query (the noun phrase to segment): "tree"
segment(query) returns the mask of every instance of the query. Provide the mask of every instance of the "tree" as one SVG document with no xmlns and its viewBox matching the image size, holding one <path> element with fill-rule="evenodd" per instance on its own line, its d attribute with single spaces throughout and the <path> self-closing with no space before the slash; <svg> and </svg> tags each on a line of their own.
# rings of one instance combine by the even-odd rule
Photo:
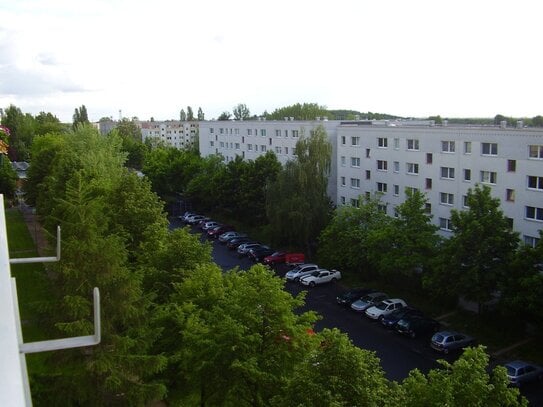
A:
<svg viewBox="0 0 543 407">
<path fill-rule="evenodd" d="M 80 108 L 76 108 L 73 117 L 73 128 L 74 130 L 80 125 L 88 124 L 89 122 L 87 111 L 87 110 L 84 104 Z"/>
<path fill-rule="evenodd" d="M 235 120 L 247 120 L 250 116 L 250 112 L 246 105 L 241 103 L 239 104 L 233 108 L 232 112 Z"/>
<path fill-rule="evenodd" d="M 187 121 L 192 121 L 194 120 L 194 116 L 193 111 L 191 106 L 188 106 L 187 109 Z"/>
<path fill-rule="evenodd" d="M 29 114 L 23 114 L 19 108 L 11 104 L 5 111 L 4 117 L 2 118 L 1 125 L 8 129 L 9 129 L 10 136 L 8 154 L 10 161 L 21 161 L 29 159 L 29 153 L 35 133 L 35 128 L 36 126 L 34 118 Z"/>
<path fill-rule="evenodd" d="M 110 135 L 112 137 L 116 134 L 121 137 L 122 143 L 122 150 L 127 153 L 127 159 L 126 166 L 130 168 L 142 169 L 148 149 L 146 145 L 142 143 L 142 139 L 141 130 L 134 120 L 123 118 L 112 131 Z"/>
<path fill-rule="evenodd" d="M 302 134 L 296 145 L 296 160 L 288 161 L 274 182 L 270 185 L 267 195 L 267 205 L 266 212 L 271 225 L 271 230 L 275 241 L 285 244 L 290 244 L 306 247 L 308 254 L 311 254 L 318 235 L 328 222 L 331 210 L 330 200 L 327 194 L 327 185 L 330 168 L 332 148 L 323 126 L 316 126 L 309 138 Z"/>
<path fill-rule="evenodd" d="M 482 346 L 466 349 L 461 357 L 452 364 L 442 360 L 438 361 L 443 367 L 439 369 L 433 369 L 426 376 L 416 369 L 410 372 L 409 376 L 402 382 L 397 393 L 401 398 L 394 404 L 407 407 L 428 406 L 449 406 L 453 407 L 474 406 L 527 406 L 527 400 L 520 396 L 519 389 L 510 387 L 505 368 L 497 366 L 490 374 L 487 372 L 489 359 Z"/>
<path fill-rule="evenodd" d="M 463 296 L 467 299 L 477 302 L 480 312 L 484 303 L 492 299 L 505 275 L 507 266 L 513 257 L 519 241 L 517 233 L 512 230 L 510 225 L 500 208 L 500 200 L 491 197 L 491 188 L 485 185 L 478 185 L 468 191 L 467 202 L 469 209 L 465 211 L 451 210 L 451 217 L 453 236 L 445 242 L 441 266 L 436 272 L 442 274 L 437 281 L 444 278 L 449 282 L 448 286 L 454 294 Z"/>
<path fill-rule="evenodd" d="M 3 194 L 5 198 L 11 199 L 15 196 L 17 176 L 17 173 L 16 173 L 8 159 L 5 159 L 3 155 L 0 152 L 0 194 Z"/>
<path fill-rule="evenodd" d="M 539 115 L 538 115 L 532 118 L 532 126 L 537 127 L 543 127 L 543 116 Z"/>
<path fill-rule="evenodd" d="M 220 121 L 225 121 L 230 120 L 231 114 L 229 112 L 225 111 L 218 117 L 219 122 Z"/>
<path fill-rule="evenodd" d="M 180 114 L 180 121 L 185 121 L 187 120 L 187 116 L 184 110 L 185 109 L 181 109 Z"/>
<path fill-rule="evenodd" d="M 278 389 L 279 395 L 274 397 L 271 402 L 271 406 L 312 406 L 317 407 L 340 406 L 352 406 L 393 405 L 388 403 L 392 394 L 379 360 L 374 353 L 354 346 L 347 335 L 336 329 L 331 330 L 326 329 L 317 336 L 321 344 L 313 350 L 303 362 L 297 365 L 284 390 Z"/>
<path fill-rule="evenodd" d="M 507 118 L 504 116 L 500 114 L 497 114 L 494 118 L 494 124 L 497 125 L 501 125 L 502 120 L 503 121 L 507 121 Z"/>
<path fill-rule="evenodd" d="M 50 113 L 41 112 L 35 117 L 36 127 L 35 135 L 44 135 L 50 133 L 57 134 L 65 132 L 65 127 L 58 118 Z"/>
<path fill-rule="evenodd" d="M 306 103 L 302 104 L 298 103 L 293 105 L 276 109 L 270 115 L 269 113 L 268 119 L 273 120 L 281 120 L 285 117 L 293 117 L 297 120 L 314 120 L 318 117 L 332 116 L 326 108 L 325 106 L 320 106 L 316 103 Z"/>
<path fill-rule="evenodd" d="M 204 114 L 201 107 L 198 108 L 197 116 L 197 120 L 199 121 L 203 121 L 204 119 Z"/>
</svg>

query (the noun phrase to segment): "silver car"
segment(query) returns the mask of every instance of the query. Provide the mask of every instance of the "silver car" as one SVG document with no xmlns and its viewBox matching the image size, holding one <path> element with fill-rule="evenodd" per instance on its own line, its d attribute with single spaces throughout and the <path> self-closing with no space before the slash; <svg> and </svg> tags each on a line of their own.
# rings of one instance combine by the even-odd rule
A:
<svg viewBox="0 0 543 407">
<path fill-rule="evenodd" d="M 315 264 L 300 264 L 295 267 L 286 273 L 285 277 L 289 281 L 299 282 L 300 278 L 310 274 L 318 270 L 319 270 L 319 266 Z"/>
<path fill-rule="evenodd" d="M 381 292 L 373 292 L 362 297 L 358 300 L 353 302 L 350 308 L 357 312 L 363 312 L 370 307 L 388 298 L 388 296 Z"/>
<path fill-rule="evenodd" d="M 504 365 L 507 370 L 507 375 L 511 385 L 520 387 L 523 384 L 534 381 L 539 381 L 543 380 L 543 367 L 524 361 L 517 360 L 515 361 L 509 362 Z"/>
<path fill-rule="evenodd" d="M 433 335 L 431 339 L 431 347 L 435 350 L 442 353 L 447 354 L 451 352 L 456 350 L 460 350 L 466 347 L 471 346 L 475 344 L 475 339 L 468 335 L 452 331 L 441 331 Z"/>
</svg>

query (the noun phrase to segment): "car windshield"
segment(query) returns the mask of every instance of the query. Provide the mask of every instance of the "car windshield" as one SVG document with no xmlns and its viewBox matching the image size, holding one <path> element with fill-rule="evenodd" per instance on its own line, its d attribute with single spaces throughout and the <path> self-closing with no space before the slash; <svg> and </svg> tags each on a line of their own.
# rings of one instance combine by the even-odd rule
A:
<svg viewBox="0 0 543 407">
<path fill-rule="evenodd" d="M 439 343 L 443 341 L 444 339 L 443 335 L 440 334 L 436 334 L 432 339 L 435 341 Z"/>
<path fill-rule="evenodd" d="M 516 369 L 508 365 L 506 365 L 507 373 L 510 376 L 516 376 Z"/>
<path fill-rule="evenodd" d="M 319 276 L 320 271 L 319 273 L 319 271 L 315 271 L 310 274 L 313 276 Z"/>
<path fill-rule="evenodd" d="M 408 325 L 408 321 L 403 319 L 399 320 L 397 324 L 400 326 L 405 327 Z"/>
<path fill-rule="evenodd" d="M 388 304 L 384 302 L 382 302 L 376 305 L 376 307 L 377 309 L 384 310 L 387 308 Z"/>
</svg>

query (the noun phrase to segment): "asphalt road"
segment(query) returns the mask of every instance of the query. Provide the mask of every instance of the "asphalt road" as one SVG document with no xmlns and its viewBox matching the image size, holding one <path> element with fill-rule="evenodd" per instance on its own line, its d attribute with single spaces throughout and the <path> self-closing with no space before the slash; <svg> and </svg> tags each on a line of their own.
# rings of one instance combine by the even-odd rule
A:
<svg viewBox="0 0 543 407">
<path fill-rule="evenodd" d="M 441 355 L 431 349 L 428 344 L 430 338 L 420 338 L 412 339 L 383 328 L 378 322 L 371 321 L 363 315 L 356 313 L 348 308 L 341 307 L 336 302 L 336 296 L 341 292 L 345 291 L 340 282 L 335 284 L 326 284 L 312 288 L 308 288 L 294 282 L 285 282 L 285 289 L 294 296 L 303 290 L 307 291 L 306 298 L 306 305 L 299 311 L 310 310 L 316 311 L 322 318 L 316 325 L 315 330 L 320 330 L 324 328 L 337 328 L 349 335 L 353 343 L 357 346 L 374 352 L 379 359 L 386 376 L 389 380 L 400 381 L 407 377 L 410 371 L 416 368 L 425 374 L 431 369 L 441 366 L 437 363 L 437 359 L 444 359 L 450 362 L 454 361 L 455 355 Z M 213 242 L 213 261 L 225 271 L 237 267 L 246 271 L 254 264 L 246 258 L 239 259 L 235 251 L 230 251 L 218 242 Z M 539 383 L 522 388 L 522 394 L 529 399 L 531 406 L 543 406 L 543 393 Z M 279 267 L 274 270 L 278 276 L 284 276 L 287 268 Z M 179 226 L 178 220 L 174 220 L 171 225 L 172 229 Z"/>
</svg>

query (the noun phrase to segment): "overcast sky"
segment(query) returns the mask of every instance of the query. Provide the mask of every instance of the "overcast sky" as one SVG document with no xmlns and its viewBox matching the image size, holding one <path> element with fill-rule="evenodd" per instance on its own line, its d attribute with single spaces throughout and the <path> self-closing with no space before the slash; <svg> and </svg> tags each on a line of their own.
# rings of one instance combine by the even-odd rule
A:
<svg viewBox="0 0 543 407">
<path fill-rule="evenodd" d="M 443 117 L 492 117 L 497 114 L 530 117 L 543 113 L 542 0 L 489 1 L 483 0 L 384 0 L 364 1 L 276 0 L 272 1 L 214 0 L 173 1 L 159 0 L 3 0 L 0 5 L 0 108 L 14 104 L 29 113 L 51 112 L 63 121 L 71 121 L 75 107 L 85 104 L 92 122 L 106 116 L 138 117 L 143 120 L 178 119 L 180 109 L 190 105 L 195 112 L 201 106 L 207 119 L 216 118 L 223 111 L 230 111 L 237 103 L 245 103 L 254 115 L 298 102 L 312 102 L 334 109 L 350 109 L 419 117 L 439 114 Z"/>
</svg>

